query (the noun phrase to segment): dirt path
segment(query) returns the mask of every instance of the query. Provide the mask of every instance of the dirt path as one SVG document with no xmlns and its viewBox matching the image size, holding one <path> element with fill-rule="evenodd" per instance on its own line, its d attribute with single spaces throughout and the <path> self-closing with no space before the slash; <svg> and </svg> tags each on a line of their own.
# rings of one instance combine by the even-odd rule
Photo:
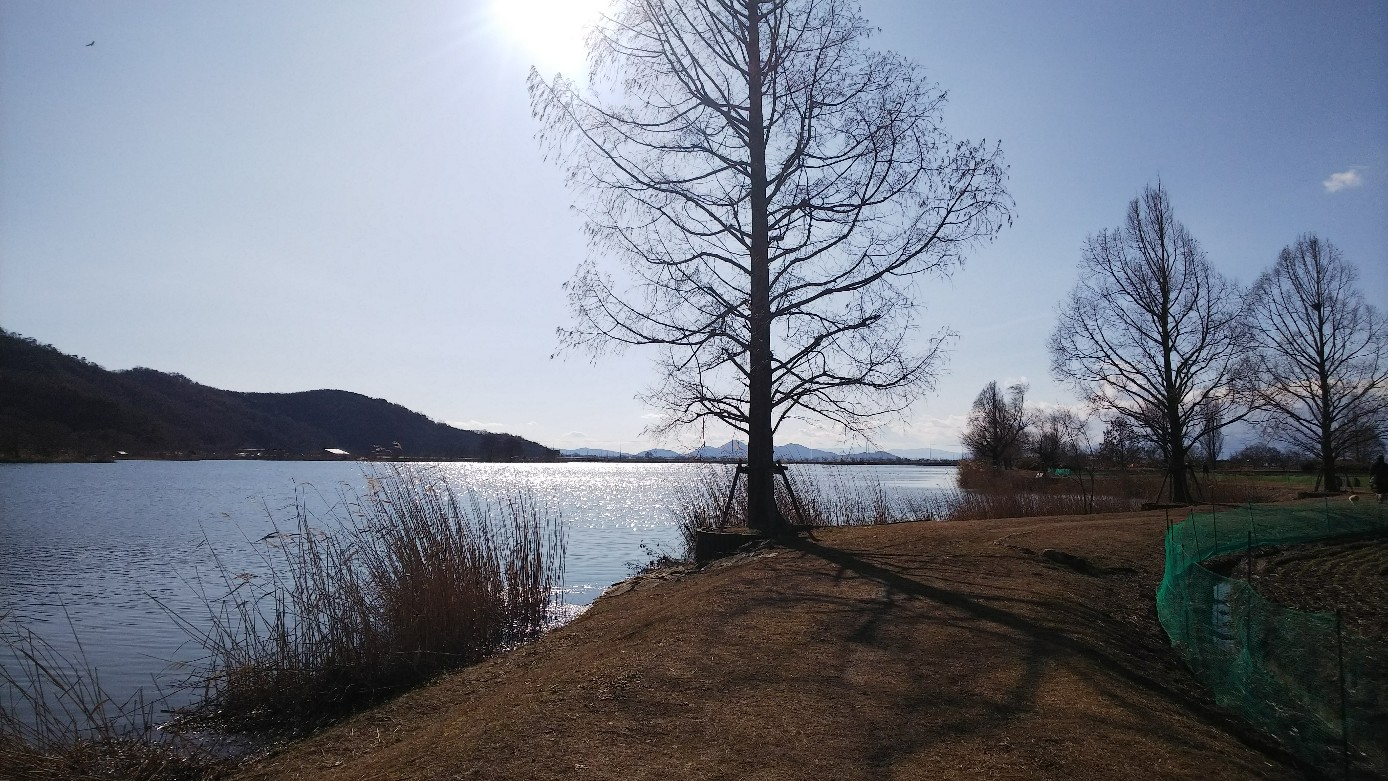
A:
<svg viewBox="0 0 1388 781">
<path fill-rule="evenodd" d="M 1239 728 L 1216 712 L 1174 658 L 1156 621 L 1152 597 L 1161 573 L 1164 514 L 1156 512 L 1100 516 L 918 524 L 823 531 L 791 548 L 774 548 L 692 575 L 645 581 L 627 593 L 606 597 L 581 618 L 531 646 L 416 691 L 247 769 L 243 779 L 1197 779 L 1298 778 L 1283 760 L 1236 736 Z"/>
</svg>

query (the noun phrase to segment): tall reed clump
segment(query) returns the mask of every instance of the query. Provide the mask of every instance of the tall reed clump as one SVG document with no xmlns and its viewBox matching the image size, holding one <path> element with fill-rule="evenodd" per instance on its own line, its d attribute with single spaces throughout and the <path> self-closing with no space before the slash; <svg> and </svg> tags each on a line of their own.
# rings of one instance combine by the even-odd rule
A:
<svg viewBox="0 0 1388 781">
<path fill-rule="evenodd" d="M 124 702 L 114 700 L 102 685 L 96 672 L 79 652 L 75 659 L 5 616 L 0 616 L 0 778 L 39 781 L 77 779 L 136 781 L 187 781 L 213 776 L 225 763 L 212 748 L 157 729 L 155 716 L 157 701 L 146 701 L 141 695 Z"/>
<path fill-rule="evenodd" d="M 225 598 L 211 603 L 212 630 L 202 631 L 184 623 L 210 653 L 203 703 L 191 716 L 235 731 L 295 733 L 313 729 L 390 696 L 537 636 L 546 624 L 562 578 L 566 534 L 558 517 L 541 509 L 532 495 L 522 494 L 492 505 L 469 491 L 459 492 L 440 469 L 418 465 L 394 465 L 367 474 L 368 491 L 353 502 L 341 501 L 318 518 L 300 491 L 292 532 L 270 534 L 264 542 L 279 544 L 265 558 L 270 575 L 262 582 L 247 579 Z"/>
</svg>

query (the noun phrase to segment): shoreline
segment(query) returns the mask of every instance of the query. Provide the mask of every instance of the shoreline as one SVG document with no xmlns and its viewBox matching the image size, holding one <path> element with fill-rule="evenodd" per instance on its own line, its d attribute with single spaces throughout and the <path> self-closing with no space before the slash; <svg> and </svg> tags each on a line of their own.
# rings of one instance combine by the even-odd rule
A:
<svg viewBox="0 0 1388 781">
<path fill-rule="evenodd" d="M 246 456 L 235 454 L 181 454 L 172 455 L 65 456 L 50 458 L 0 458 L 0 464 L 105 464 L 126 461 L 180 461 L 317 462 L 323 461 L 375 463 L 478 463 L 503 464 L 625 463 L 642 464 L 710 464 L 733 465 L 741 463 L 738 459 L 645 458 L 557 457 L 553 459 L 509 460 L 491 460 L 467 457 L 382 456 L 379 457 L 294 454 L 283 456 Z M 892 460 L 780 460 L 779 463 L 794 465 L 860 466 L 905 466 L 958 467 L 960 460 L 932 459 L 903 459 Z"/>
<path fill-rule="evenodd" d="M 244 779 L 491 778 L 501 779 L 762 778 L 1298 778 L 1303 773 L 1270 742 L 1221 711 L 1177 659 L 1156 619 L 1153 595 L 1161 576 L 1166 511 L 979 521 L 928 522 L 817 530 L 807 539 L 722 560 L 696 572 L 673 570 L 632 578 L 607 591 L 581 616 L 529 645 L 453 674 L 247 766 L 236 777 Z"/>
</svg>

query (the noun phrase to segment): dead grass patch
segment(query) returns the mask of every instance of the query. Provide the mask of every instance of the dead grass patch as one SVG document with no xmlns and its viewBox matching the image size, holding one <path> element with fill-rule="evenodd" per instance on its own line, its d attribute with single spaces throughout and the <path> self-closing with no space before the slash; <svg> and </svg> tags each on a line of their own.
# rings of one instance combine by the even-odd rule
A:
<svg viewBox="0 0 1388 781">
<path fill-rule="evenodd" d="M 600 600 L 582 617 L 531 645 L 465 670 L 354 719 L 245 771 L 240 778 L 262 781 L 310 777 L 342 780 L 464 778 L 511 779 L 1042 779 L 1111 778 L 1291 779 L 1301 776 L 1280 755 L 1216 710 L 1174 657 L 1155 618 L 1151 596 L 1160 577 L 1165 514 L 1157 512 L 941 524 L 919 523 L 815 530 L 813 537 Z M 1040 555 L 1057 550 L 1088 563 L 1090 575 Z"/>
</svg>

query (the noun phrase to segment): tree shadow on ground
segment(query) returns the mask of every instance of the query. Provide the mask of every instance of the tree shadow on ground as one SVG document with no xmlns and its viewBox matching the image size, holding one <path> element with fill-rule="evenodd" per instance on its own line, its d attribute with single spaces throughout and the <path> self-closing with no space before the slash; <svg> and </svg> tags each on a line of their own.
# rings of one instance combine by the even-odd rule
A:
<svg viewBox="0 0 1388 781">
<path fill-rule="evenodd" d="M 745 609 L 814 610 L 839 615 L 819 625 L 843 633 L 836 646 L 842 650 L 834 666 L 839 690 L 827 695 L 851 700 L 853 655 L 863 648 L 877 648 L 900 675 L 886 693 L 892 703 L 873 725 L 859 731 L 870 743 L 861 747 L 865 760 L 885 778 L 888 768 L 939 741 L 972 734 L 987 742 L 1039 707 L 1043 689 L 1058 676 L 1081 681 L 1107 706 L 1103 719 L 1077 709 L 1074 716 L 1078 728 L 1129 730 L 1147 739 L 1184 747 L 1191 743 L 1190 731 L 1174 724 L 1172 714 L 1153 714 L 1154 703 L 1173 703 L 1200 722 L 1231 734 L 1251 749 L 1286 765 L 1293 761 L 1271 742 L 1213 706 L 1178 665 L 1163 635 L 1139 631 L 1106 608 L 1104 597 L 1115 583 L 1056 567 L 1041 567 L 1038 577 L 1016 578 L 1019 561 L 997 562 L 997 556 L 850 551 L 801 538 L 785 543 L 788 549 L 833 567 L 800 566 L 782 574 L 783 583 L 747 600 Z M 922 639 L 941 632 L 979 647 L 979 656 L 971 669 L 938 670 L 921 653 Z M 949 724 L 930 719 L 928 714 L 945 708 L 952 714 Z M 851 593 L 835 594 L 851 580 L 858 585 Z M 1155 611 L 1149 607 L 1145 621 L 1155 625 Z M 877 594 L 863 594 L 864 586 L 876 587 Z M 1144 584 L 1128 583 L 1127 589 L 1142 589 Z"/>
</svg>

